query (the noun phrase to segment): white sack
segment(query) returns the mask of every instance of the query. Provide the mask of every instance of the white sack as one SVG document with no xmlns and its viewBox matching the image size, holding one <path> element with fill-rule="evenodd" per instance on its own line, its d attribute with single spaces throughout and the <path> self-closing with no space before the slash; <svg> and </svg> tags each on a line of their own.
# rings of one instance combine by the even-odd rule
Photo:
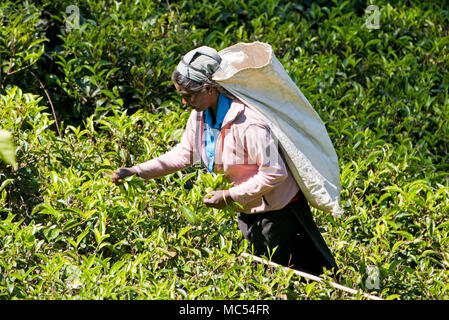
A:
<svg viewBox="0 0 449 320">
<path fill-rule="evenodd" d="M 295 179 L 311 206 L 337 216 L 343 213 L 339 205 L 340 191 L 340 184 L 338 158 L 322 120 L 276 58 L 270 45 L 265 43 L 256 42 L 252 43 L 238 43 L 219 52 L 222 59 L 220 67 L 213 75 L 213 80 L 222 86 L 264 117 L 274 136 L 278 140 L 287 164 Z"/>
</svg>

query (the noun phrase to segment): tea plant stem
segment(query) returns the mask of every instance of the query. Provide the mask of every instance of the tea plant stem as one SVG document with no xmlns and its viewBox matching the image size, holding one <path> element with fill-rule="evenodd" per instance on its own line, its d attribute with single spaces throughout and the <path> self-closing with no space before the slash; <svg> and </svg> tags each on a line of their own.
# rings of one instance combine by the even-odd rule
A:
<svg viewBox="0 0 449 320">
<path fill-rule="evenodd" d="M 44 91 L 47 97 L 51 107 L 54 119 L 55 119 L 56 128 L 57 128 L 58 135 L 61 139 L 61 135 L 59 127 L 58 122 L 53 104 L 49 95 L 49 94 L 43 84 L 37 76 L 31 71 L 31 73 L 37 80 L 40 84 L 41 87 Z"/>
<path fill-rule="evenodd" d="M 319 282 L 323 282 L 323 279 L 317 276 L 301 271 L 282 266 L 278 264 L 247 253 L 240 253 L 243 258 L 251 257 L 254 261 L 275 267 L 281 267 L 285 271 L 293 271 L 297 275 L 304 278 L 315 281 Z M 358 290 L 346 287 L 337 283 L 329 281 L 328 283 L 332 285 L 334 288 L 356 295 L 358 292 Z M 372 295 L 366 293 L 362 293 L 363 296 L 369 299 L 374 300 L 383 300 L 382 298 Z"/>
<path fill-rule="evenodd" d="M 172 15 L 173 13 L 171 7 L 171 6 L 168 0 L 166 0 L 167 5 L 169 10 Z"/>
</svg>

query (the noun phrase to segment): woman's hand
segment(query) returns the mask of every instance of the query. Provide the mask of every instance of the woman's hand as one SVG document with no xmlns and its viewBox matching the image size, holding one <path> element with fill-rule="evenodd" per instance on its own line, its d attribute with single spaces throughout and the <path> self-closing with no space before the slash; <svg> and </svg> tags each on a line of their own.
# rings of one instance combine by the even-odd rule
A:
<svg viewBox="0 0 449 320">
<path fill-rule="evenodd" d="M 216 191 L 212 191 L 205 195 L 203 199 L 203 203 L 208 207 L 216 208 L 218 209 L 222 209 L 226 207 L 233 201 L 230 195 L 228 190 L 214 190 Z"/>
<path fill-rule="evenodd" d="M 123 181 L 122 179 L 126 178 L 126 177 L 134 175 L 136 173 L 135 169 L 131 168 L 118 168 L 113 174 L 111 178 L 113 183 L 114 183 L 117 185 L 119 185 L 123 183 Z"/>
</svg>

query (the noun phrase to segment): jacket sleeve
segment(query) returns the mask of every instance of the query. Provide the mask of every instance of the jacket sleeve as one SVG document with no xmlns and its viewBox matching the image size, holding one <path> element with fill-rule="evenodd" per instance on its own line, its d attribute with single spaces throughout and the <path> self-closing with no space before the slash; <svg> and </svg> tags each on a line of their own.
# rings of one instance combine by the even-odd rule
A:
<svg viewBox="0 0 449 320">
<path fill-rule="evenodd" d="M 196 111 L 192 111 L 189 118 L 184 132 L 179 143 L 174 148 L 160 156 L 143 163 L 133 166 L 139 176 L 146 179 L 151 179 L 167 175 L 191 166 L 196 162 L 194 150 L 196 123 Z"/>
<path fill-rule="evenodd" d="M 258 165 L 258 169 L 257 173 L 244 182 L 230 188 L 229 193 L 233 200 L 239 203 L 243 206 L 247 203 L 261 196 L 280 185 L 288 176 L 288 172 L 281 156 L 278 151 L 278 145 L 272 136 L 269 129 L 263 125 L 253 124 L 246 129 L 242 138 L 242 143 L 245 155 L 245 162 Z"/>
</svg>

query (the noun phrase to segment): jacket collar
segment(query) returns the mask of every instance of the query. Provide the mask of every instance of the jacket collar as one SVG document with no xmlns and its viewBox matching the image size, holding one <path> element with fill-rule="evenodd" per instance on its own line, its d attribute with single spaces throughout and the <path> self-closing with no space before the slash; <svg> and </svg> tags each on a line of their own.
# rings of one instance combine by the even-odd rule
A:
<svg viewBox="0 0 449 320">
<path fill-rule="evenodd" d="M 230 108 L 226 114 L 221 127 L 223 128 L 224 127 L 230 123 L 234 122 L 236 119 L 240 114 L 240 113 L 244 111 L 245 106 L 240 100 L 236 99 L 234 99 L 231 104 Z M 203 110 L 200 114 L 200 119 L 203 119 Z"/>
<path fill-rule="evenodd" d="M 235 121 L 240 114 L 244 111 L 245 107 L 245 106 L 240 100 L 236 99 L 235 98 L 232 102 L 230 107 L 223 121 L 221 128 L 222 128 Z M 198 127 L 199 125 L 198 129 L 200 129 L 200 135 L 201 137 L 203 133 L 204 123 L 204 117 L 203 115 L 204 111 L 200 111 L 202 112 L 197 112 L 196 117 Z"/>
</svg>

